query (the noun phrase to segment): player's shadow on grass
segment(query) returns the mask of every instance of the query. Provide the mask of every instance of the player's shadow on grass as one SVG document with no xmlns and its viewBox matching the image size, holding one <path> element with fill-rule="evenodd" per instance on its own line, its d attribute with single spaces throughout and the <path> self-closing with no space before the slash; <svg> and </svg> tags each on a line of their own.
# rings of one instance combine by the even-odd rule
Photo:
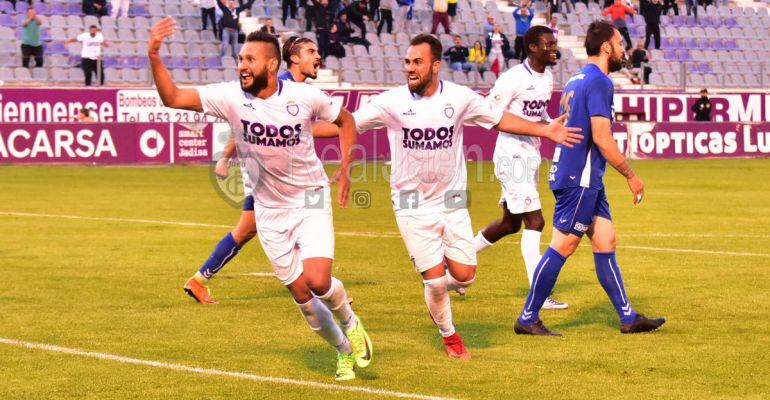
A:
<svg viewBox="0 0 770 400">
<path fill-rule="evenodd" d="M 493 346 L 493 338 L 505 331 L 510 329 L 510 327 L 496 323 L 489 323 L 468 321 L 456 324 L 456 328 L 466 346 L 470 349 L 475 349 L 488 348 Z M 429 329 L 434 347 L 441 352 L 445 352 L 445 347 L 441 338 L 436 332 L 435 325 Z"/>
<path fill-rule="evenodd" d="M 578 293 L 581 288 L 585 286 L 596 285 L 595 279 L 594 281 L 587 281 L 583 282 L 579 281 L 558 282 L 554 289 L 553 298 L 560 299 L 559 293 Z M 514 297 L 522 299 L 522 303 L 527 296 L 529 291 L 529 287 L 523 287 L 514 289 Z"/>
<path fill-rule="evenodd" d="M 607 301 L 587 308 L 581 306 L 579 310 L 573 310 L 572 306 L 568 311 L 570 314 L 570 318 L 565 321 L 553 324 L 552 328 L 559 330 L 586 325 L 601 324 L 614 328 L 618 328 L 619 320 L 611 304 Z"/>
<path fill-rule="evenodd" d="M 308 369 L 333 377 L 336 372 L 336 356 L 334 350 L 326 346 L 306 346 L 296 348 L 296 352 L 304 359 Z M 373 361 L 370 367 L 363 369 L 355 367 L 356 380 L 374 380 L 378 379 L 378 375 L 371 366 L 374 366 L 376 361 Z"/>
</svg>

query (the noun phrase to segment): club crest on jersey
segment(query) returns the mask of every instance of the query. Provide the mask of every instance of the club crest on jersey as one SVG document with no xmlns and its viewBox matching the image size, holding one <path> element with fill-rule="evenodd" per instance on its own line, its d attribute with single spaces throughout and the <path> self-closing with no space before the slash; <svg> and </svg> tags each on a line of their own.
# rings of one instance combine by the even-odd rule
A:
<svg viewBox="0 0 770 400">
<path fill-rule="evenodd" d="M 299 106 L 293 101 L 289 101 L 286 106 L 286 109 L 289 114 L 293 116 L 297 116 L 299 112 Z"/>
<path fill-rule="evenodd" d="M 452 117 L 454 114 L 454 109 L 451 103 L 449 103 L 445 106 L 444 111 L 444 113 L 447 118 L 452 118 Z"/>
</svg>

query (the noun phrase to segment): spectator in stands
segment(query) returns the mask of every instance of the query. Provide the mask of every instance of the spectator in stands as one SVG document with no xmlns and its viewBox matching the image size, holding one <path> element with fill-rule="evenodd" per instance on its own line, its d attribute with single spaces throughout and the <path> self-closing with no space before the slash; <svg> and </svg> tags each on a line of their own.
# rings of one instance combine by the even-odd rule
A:
<svg viewBox="0 0 770 400">
<path fill-rule="evenodd" d="M 337 58 L 344 58 L 346 55 L 346 51 L 340 39 L 339 25 L 335 21 L 331 26 L 329 38 L 329 44 L 328 55 L 333 56 Z"/>
<path fill-rule="evenodd" d="M 377 34 L 380 34 L 384 25 L 387 24 L 387 33 L 390 34 L 392 33 L 393 25 L 393 10 L 398 8 L 398 3 L 394 0 L 382 0 L 380 3 L 380 20 L 378 25 Z"/>
<path fill-rule="evenodd" d="M 468 60 L 469 56 L 469 49 L 462 45 L 461 37 L 458 35 L 454 35 L 454 46 L 447 49 L 444 53 L 444 58 L 449 60 L 450 69 L 457 71 L 463 71 L 467 72 L 473 69 L 474 65 Z"/>
<path fill-rule="evenodd" d="M 111 15 L 114 19 L 121 15 L 124 17 L 128 17 L 128 13 L 130 4 L 130 0 L 111 0 Z"/>
<path fill-rule="evenodd" d="M 101 85 L 104 85 L 104 66 L 101 61 L 102 47 L 109 47 L 102 34 L 98 29 L 96 25 L 91 25 L 88 32 L 82 33 L 75 38 L 69 39 L 64 42 L 65 45 L 71 43 L 77 42 L 82 42 L 81 59 L 81 66 L 84 73 L 86 86 L 91 86 L 92 79 L 92 75 L 95 74 L 99 77 Z"/>
<path fill-rule="evenodd" d="M 414 0 L 396 0 L 399 6 L 397 22 L 399 26 L 398 31 L 406 33 L 411 35 L 411 23 L 410 23 L 412 16 L 412 7 L 414 3 Z"/>
<path fill-rule="evenodd" d="M 708 97 L 708 92 L 705 88 L 700 91 L 700 97 L 692 107 L 691 109 L 695 114 L 695 121 L 711 121 L 711 103 Z"/>
<path fill-rule="evenodd" d="M 504 56 L 510 52 L 510 45 L 508 40 L 502 32 L 501 24 L 496 24 L 494 31 L 487 35 L 486 40 L 486 52 L 490 65 L 490 69 L 498 76 L 506 67 L 506 56 Z"/>
<path fill-rule="evenodd" d="M 100 17 L 108 15 L 108 8 L 106 4 L 106 0 L 83 0 L 82 7 L 82 12 L 86 15 L 92 15 L 100 18 Z"/>
<path fill-rule="evenodd" d="M 269 18 L 266 18 L 265 23 L 259 30 L 263 32 L 265 32 L 277 37 L 278 36 L 275 28 L 273 24 L 272 18 L 267 17 Z"/>
<path fill-rule="evenodd" d="M 633 51 L 631 56 L 632 72 L 636 73 L 637 76 L 639 76 L 639 72 L 642 72 L 644 81 L 645 84 L 649 84 L 649 77 L 652 71 L 652 69 L 648 64 L 650 60 L 649 55 L 646 49 L 646 43 L 640 40 L 637 45 L 636 49 Z M 642 64 L 645 64 L 643 68 L 642 71 Z"/>
<path fill-rule="evenodd" d="M 91 111 L 87 108 L 84 107 L 80 109 L 76 118 L 78 122 L 90 123 L 94 122 L 94 118 L 90 115 Z"/>
<path fill-rule="evenodd" d="M 381 1 L 382 0 L 370 0 L 368 1 L 368 5 L 369 15 L 368 13 L 369 20 L 376 21 L 382 18 L 379 12 L 381 7 L 380 5 Z"/>
<path fill-rule="evenodd" d="M 330 36 L 333 20 L 333 12 L 328 0 L 317 0 L 311 9 L 313 23 L 316 28 L 316 34 L 320 55 L 323 61 L 329 55 L 330 47 Z"/>
<path fill-rule="evenodd" d="M 623 0 L 615 0 L 614 4 L 604 9 L 601 13 L 603 16 L 610 15 L 614 26 L 616 27 L 623 37 L 625 42 L 625 50 L 627 51 L 632 48 L 632 43 L 626 23 L 626 15 L 632 15 L 637 14 L 635 10 L 627 5 L 623 4 Z"/>
<path fill-rule="evenodd" d="M 221 37 L 222 43 L 221 45 L 220 56 L 224 56 L 226 52 L 226 48 L 230 45 L 232 55 L 237 63 L 238 49 L 238 38 L 240 31 L 240 23 L 239 18 L 242 11 L 250 9 L 255 0 L 250 0 L 246 3 L 236 7 L 235 0 L 227 0 L 227 7 L 219 0 L 217 0 L 217 4 L 221 10 L 223 14 L 220 21 L 221 25 Z"/>
<path fill-rule="evenodd" d="M 200 0 L 201 15 L 202 21 L 202 30 L 206 31 L 207 27 L 207 22 L 211 22 L 211 28 L 216 38 L 221 39 L 217 31 L 216 11 L 216 0 Z"/>
<path fill-rule="evenodd" d="M 456 19 L 458 4 L 458 0 L 447 0 L 448 5 L 447 12 L 450 18 L 450 23 L 454 23 Z"/>
<path fill-rule="evenodd" d="M 649 47 L 651 36 L 654 37 L 655 49 L 660 49 L 660 18 L 663 11 L 663 7 L 660 2 L 660 0 L 641 0 L 640 6 L 646 25 L 646 37 L 644 46 L 646 50 Z"/>
<path fill-rule="evenodd" d="M 35 58 L 35 67 L 43 67 L 43 49 L 40 37 L 40 26 L 42 25 L 42 21 L 33 8 L 29 8 L 27 11 L 27 17 L 21 22 L 22 29 L 21 42 L 22 64 L 23 67 L 28 68 L 31 56 Z"/>
<path fill-rule="evenodd" d="M 313 14 L 315 8 L 317 4 L 315 0 L 300 0 L 300 7 L 305 9 L 305 19 L 306 23 L 305 27 L 305 31 L 308 32 L 312 31 L 312 23 L 314 19 Z"/>
<path fill-rule="evenodd" d="M 364 37 L 354 36 L 355 31 L 352 24 L 348 19 L 348 14 L 344 12 L 339 15 L 339 20 L 335 23 L 336 27 L 336 33 L 338 41 L 344 44 L 348 44 L 348 43 L 364 45 L 368 50 L 370 43 Z"/>
<path fill-rule="evenodd" d="M 356 0 L 346 8 L 347 20 L 358 28 L 361 33 L 361 37 L 364 38 L 367 32 L 366 23 L 369 19 L 367 5 L 367 0 Z"/>
<path fill-rule="evenodd" d="M 486 52 L 480 41 L 476 41 L 473 46 L 470 50 L 468 59 L 474 66 L 477 71 L 481 74 L 487 70 L 487 57 Z"/>
<path fill-rule="evenodd" d="M 433 10 L 432 25 L 430 33 L 435 35 L 439 24 L 440 23 L 442 25 L 446 34 L 450 34 L 450 26 L 449 17 L 447 12 L 448 8 L 448 0 L 433 0 Z"/>
<path fill-rule="evenodd" d="M 519 60 L 521 63 L 526 57 L 526 50 L 523 43 L 523 38 L 526 32 L 531 26 L 532 21 L 534 14 L 530 7 L 530 0 L 522 0 L 520 6 L 513 10 L 513 15 L 516 21 L 516 36 L 514 46 L 514 58 Z"/>
<path fill-rule="evenodd" d="M 486 21 L 483 26 L 483 30 L 485 37 L 487 36 L 495 30 L 495 25 L 496 25 L 494 16 L 490 15 L 487 15 L 486 20 Z"/>
<path fill-rule="evenodd" d="M 558 38 L 559 30 L 558 25 L 558 21 L 557 17 L 554 16 L 553 15 L 549 21 L 548 27 L 551 29 L 555 38 Z"/>
<path fill-rule="evenodd" d="M 698 7 L 699 3 L 698 0 L 685 0 L 685 1 L 687 16 L 694 15 L 694 16 L 697 22 L 698 17 L 697 13 L 698 11 Z"/>
<path fill-rule="evenodd" d="M 282 10 L 282 22 L 284 26 L 286 24 L 287 16 L 289 16 L 293 19 L 296 19 L 297 9 L 297 5 L 296 0 L 281 0 Z"/>
<path fill-rule="evenodd" d="M 679 10 L 678 5 L 676 0 L 664 0 L 663 7 L 663 14 L 668 14 L 668 13 L 671 8 L 678 17 L 679 13 Z"/>
</svg>

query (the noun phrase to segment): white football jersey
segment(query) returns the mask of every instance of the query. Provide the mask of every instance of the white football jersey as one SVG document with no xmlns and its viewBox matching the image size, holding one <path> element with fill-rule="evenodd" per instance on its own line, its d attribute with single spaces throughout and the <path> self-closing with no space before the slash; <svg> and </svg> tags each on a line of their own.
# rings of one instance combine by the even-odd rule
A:
<svg viewBox="0 0 770 400">
<path fill-rule="evenodd" d="M 319 89 L 306 84 L 289 81 L 279 81 L 278 91 L 265 100 L 242 91 L 238 81 L 233 81 L 197 87 L 205 113 L 228 121 L 234 136 L 238 157 L 252 187 L 255 204 L 267 208 L 296 208 L 306 206 L 306 190 L 323 190 L 328 198 L 329 184 L 322 164 L 315 151 L 310 122 L 314 118 L 329 122 L 336 120 L 341 108 Z"/>
<path fill-rule="evenodd" d="M 430 97 L 422 97 L 412 93 L 406 84 L 382 93 L 354 112 L 357 130 L 361 132 L 371 129 L 387 128 L 391 157 L 391 192 L 394 209 L 398 215 L 411 215 L 432 213 L 438 210 L 445 210 L 445 197 L 453 191 L 465 191 L 467 178 L 462 129 L 464 124 L 476 125 L 488 129 L 493 127 L 502 119 L 503 111 L 470 89 L 447 81 L 439 81 L 439 89 Z"/>
<path fill-rule="evenodd" d="M 547 108 L 553 91 L 553 79 L 551 71 L 547 68 L 542 74 L 535 71 L 525 62 L 515 66 L 500 75 L 488 95 L 488 99 L 496 105 L 515 115 L 534 122 L 550 119 L 547 113 Z M 504 135 L 510 135 L 523 142 L 530 144 L 535 148 L 539 148 L 540 142 L 539 137 L 512 134 L 505 132 L 499 132 Z"/>
</svg>

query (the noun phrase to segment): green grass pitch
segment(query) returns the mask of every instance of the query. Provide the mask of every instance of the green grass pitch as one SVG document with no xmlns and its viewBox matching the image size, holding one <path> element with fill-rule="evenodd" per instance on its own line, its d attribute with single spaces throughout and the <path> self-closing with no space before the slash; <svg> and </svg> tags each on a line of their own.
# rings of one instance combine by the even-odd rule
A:
<svg viewBox="0 0 770 400">
<path fill-rule="evenodd" d="M 732 398 L 757 399 L 770 397 L 770 311 L 770 160 L 639 161 L 631 162 L 646 184 L 646 196 L 641 206 L 634 206 L 625 182 L 612 169 L 607 172 L 608 193 L 618 233 L 618 258 L 633 307 L 651 316 L 665 315 L 669 322 L 658 332 L 633 336 L 620 335 L 615 313 L 595 277 L 590 247 L 582 246 L 563 268 L 554 297 L 570 303 L 569 311 L 542 311 L 547 326 L 563 331 L 564 338 L 519 337 L 511 329 L 526 295 L 527 283 L 516 234 L 479 255 L 478 278 L 464 299 L 452 295 L 455 323 L 474 357 L 470 360 L 447 360 L 438 333 L 427 315 L 420 279 L 411 266 L 393 218 L 387 180 L 373 172 L 384 164 L 358 166 L 353 190 L 371 191 L 372 208 L 335 209 L 336 257 L 334 272 L 344 283 L 373 340 L 376 352 L 373 364 L 350 383 L 339 384 L 425 395 L 468 399 L 537 398 L 564 399 Z M 309 330 L 287 292 L 274 277 L 246 274 L 271 271 L 256 239 L 213 279 L 211 287 L 219 306 L 200 306 L 182 292 L 183 281 L 192 275 L 241 212 L 227 205 L 212 189 L 208 166 L 140 167 L 7 166 L 0 170 L 0 337 L 167 363 L 332 384 L 335 364 L 334 352 Z M 0 394 L 5 399 L 387 399 L 393 396 L 177 371 L 0 343 Z M 470 163 L 471 216 L 476 231 L 498 216 L 499 187 L 490 163 Z M 541 191 L 546 221 L 552 217 L 553 198 L 546 188 L 545 165 L 541 167 Z M 151 220 L 223 225 L 219 227 L 155 223 Z M 547 226 L 542 245 L 551 239 Z M 92 219 L 73 219 L 60 216 L 96 217 Z"/>
</svg>

